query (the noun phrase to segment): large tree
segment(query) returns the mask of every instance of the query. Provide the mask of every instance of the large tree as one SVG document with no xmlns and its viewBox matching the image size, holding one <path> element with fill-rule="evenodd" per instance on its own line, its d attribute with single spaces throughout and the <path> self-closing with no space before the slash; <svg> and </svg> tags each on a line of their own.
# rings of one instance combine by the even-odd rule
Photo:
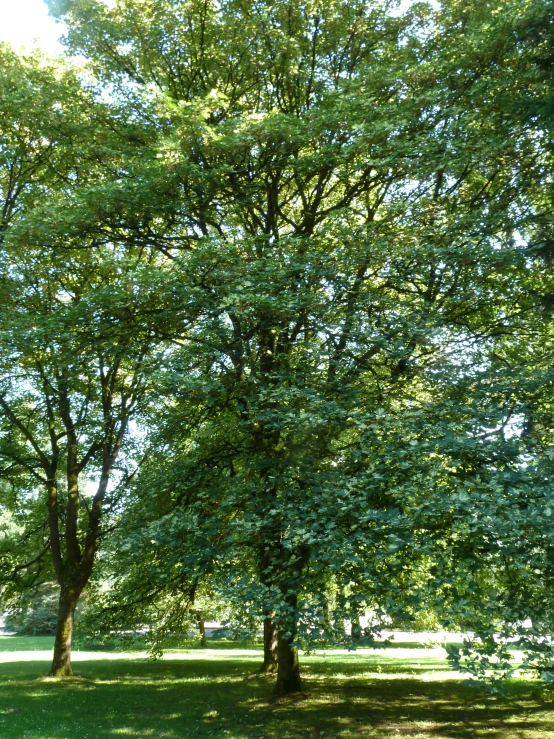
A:
<svg viewBox="0 0 554 739">
<path fill-rule="evenodd" d="M 474 344 L 504 336 L 521 310 L 515 298 L 523 254 L 514 238 L 528 182 L 533 181 L 536 143 L 524 134 L 506 138 L 498 92 L 502 90 L 503 59 L 518 43 L 486 31 L 493 4 L 447 2 L 438 14 L 422 3 L 401 18 L 390 17 L 388 3 L 193 2 L 103 2 L 68 0 L 56 5 L 69 27 L 69 47 L 88 56 L 93 69 L 115 100 L 124 100 L 150 139 L 141 138 L 151 155 L 128 165 L 123 180 L 113 183 L 110 200 L 91 201 L 85 190 L 73 205 L 92 216 L 91 231 L 117 238 L 122 247 L 162 252 L 180 279 L 170 284 L 176 311 L 163 327 L 163 336 L 175 346 L 160 382 L 168 401 L 152 422 L 163 427 L 156 441 L 182 466 L 160 486 L 160 507 L 174 552 L 167 560 L 195 577 L 216 567 L 266 621 L 266 662 L 277 630 L 279 692 L 301 687 L 296 651 L 299 620 L 310 620 L 314 590 L 329 582 L 329 571 L 354 594 L 350 601 L 392 608 L 403 587 L 391 587 L 406 565 L 430 554 L 415 533 L 413 464 L 421 435 L 410 417 L 444 390 L 437 379 L 443 366 L 457 367 L 454 349 L 479 362 Z M 394 455 L 386 439 L 394 438 L 399 448 Z M 434 477 L 417 478 L 421 489 Z"/>
<path fill-rule="evenodd" d="M 0 84 L 0 114 L 2 118 L 0 166 L 2 205 L 0 268 L 1 272 L 0 455 L 2 462 L 2 488 L 0 504 L 19 525 L 3 543 L 1 576 L 5 597 L 28 584 L 55 577 L 60 589 L 58 622 L 51 675 L 71 675 L 71 644 L 74 612 L 80 595 L 90 578 L 98 548 L 106 529 L 103 516 L 118 506 L 118 487 L 125 478 L 124 449 L 130 423 L 141 402 L 147 382 L 147 367 L 155 339 L 147 320 L 135 325 L 138 285 L 149 268 L 122 251 L 105 236 L 91 245 L 85 222 L 72 218 L 70 205 L 76 188 L 85 184 L 98 195 L 103 179 L 117 171 L 122 147 L 112 141 L 105 110 L 82 85 L 76 73 L 60 64 L 49 64 L 37 58 L 19 59 L 8 49 L 2 47 L 3 63 Z"/>
<path fill-rule="evenodd" d="M 504 318 L 505 327 L 492 342 L 482 342 L 478 371 L 459 385 L 453 382 L 450 391 L 457 417 L 449 416 L 459 435 L 474 438 L 472 451 L 463 458 L 450 442 L 441 446 L 454 472 L 451 485 L 459 490 L 453 543 L 440 561 L 434 586 L 442 593 L 449 618 L 460 618 L 477 635 L 455 659 L 481 678 L 487 678 L 487 670 L 509 676 L 514 668 L 508 645 L 518 641 L 528 663 L 551 681 L 553 658 L 547 639 L 552 630 L 551 582 L 552 440 L 552 164 L 553 38 L 552 3 L 520 2 L 504 3 L 471 16 L 461 3 L 449 2 L 443 20 L 446 26 L 460 28 L 468 58 L 479 48 L 481 57 L 479 88 L 491 91 L 474 98 L 470 119 L 486 117 L 495 122 L 498 140 L 516 141 L 518 156 L 511 162 L 518 185 L 511 208 L 506 212 L 513 240 L 518 242 L 521 257 Z M 450 414 L 444 408 L 438 430 Z M 451 69 L 457 71 L 460 63 L 452 60 Z"/>
<path fill-rule="evenodd" d="M 12 483 L 2 499 L 8 509 L 13 510 L 20 522 L 26 518 L 21 538 L 26 543 L 19 556 L 33 546 L 36 554 L 26 562 L 12 552 L 13 565 L 4 564 L 1 578 L 17 587 L 23 570 L 36 580 L 42 571 L 47 578 L 52 571 L 60 587 L 59 614 L 51 675 L 60 676 L 71 674 L 71 643 L 74 611 L 81 594 L 91 575 L 98 547 L 106 533 L 105 516 L 117 509 L 123 483 L 133 465 L 125 461 L 125 442 L 131 421 L 143 397 L 153 340 L 146 331 L 133 335 L 125 321 L 101 320 L 107 304 L 125 314 L 132 297 L 128 292 L 134 271 L 107 250 L 96 251 L 79 260 L 74 258 L 70 276 L 64 259 L 60 264 L 43 252 L 3 258 L 3 266 L 11 275 L 3 280 L 2 376 L 0 456 L 3 462 L 3 479 Z"/>
</svg>

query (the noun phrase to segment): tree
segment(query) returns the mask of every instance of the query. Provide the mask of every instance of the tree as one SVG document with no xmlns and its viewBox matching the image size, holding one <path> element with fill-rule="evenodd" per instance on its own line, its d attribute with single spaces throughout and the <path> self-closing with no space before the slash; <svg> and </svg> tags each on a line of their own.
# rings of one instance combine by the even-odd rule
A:
<svg viewBox="0 0 554 739">
<path fill-rule="evenodd" d="M 103 523 L 105 514 L 116 509 L 126 474 L 124 461 L 129 424 L 139 408 L 146 386 L 146 369 L 154 344 L 152 332 L 146 324 L 131 334 L 137 281 L 145 271 L 110 243 L 91 250 L 84 228 L 72 220 L 69 230 L 66 205 L 78 185 L 97 183 L 102 167 L 113 170 L 115 162 L 106 129 L 102 137 L 96 127 L 105 121 L 105 107 L 96 103 L 71 70 L 34 59 L 19 59 L 8 49 L 2 47 L 1 112 L 3 120 L 0 170 L 3 214 L 1 233 L 2 350 L 0 401 L 0 454 L 4 484 L 1 500 L 3 509 L 12 510 L 19 527 L 3 548 L 2 580 L 6 583 L 4 597 L 29 583 L 55 578 L 60 588 L 57 628 L 51 675 L 71 675 L 71 645 L 74 611 L 81 593 L 90 578 L 98 547 L 107 530 Z M 66 250 L 53 247 L 57 236 Z M 71 269 L 66 259 L 71 246 Z M 94 482 L 95 493 L 87 492 Z"/>
<path fill-rule="evenodd" d="M 437 546 L 428 593 L 445 621 L 476 633 L 460 652 L 453 651 L 452 660 L 482 680 L 512 675 L 514 668 L 510 647 L 516 646 L 525 653 L 524 666 L 536 669 L 551 681 L 553 657 L 548 642 L 552 630 L 550 526 L 552 465 L 551 460 L 551 288 L 552 134 L 548 113 L 552 104 L 552 33 L 550 4 L 521 3 L 485 4 L 474 14 L 460 2 L 443 3 L 441 39 L 458 32 L 467 51 L 451 61 L 451 74 L 460 78 L 460 59 L 475 60 L 475 49 L 481 49 L 478 68 L 479 79 L 469 117 L 472 122 L 488 117 L 497 141 L 517 141 L 517 154 L 511 164 L 515 186 L 512 205 L 504 211 L 508 237 L 520 245 L 511 287 L 503 293 L 505 303 L 503 325 L 474 348 L 474 369 L 463 376 L 447 378 L 447 403 L 438 403 L 429 417 L 430 438 L 436 439 L 432 454 L 444 460 L 444 470 L 424 513 L 427 520 L 434 509 L 442 521 L 434 535 L 443 542 L 442 556 Z"/>
<path fill-rule="evenodd" d="M 518 640 L 529 664 L 537 667 L 547 679 L 551 679 L 552 655 L 545 642 L 552 629 L 550 596 L 550 534 L 549 513 L 551 502 L 550 488 L 552 476 L 551 453 L 551 346 L 552 324 L 551 306 L 552 284 L 551 254 L 552 230 L 552 131 L 550 116 L 553 101 L 552 54 L 553 44 L 552 3 L 512 3 L 496 15 L 492 28 L 496 36 L 511 40 L 505 60 L 505 74 L 499 89 L 504 131 L 529 141 L 533 154 L 520 164 L 528 172 L 527 187 L 521 190 L 526 206 L 522 211 L 518 227 L 520 237 L 526 246 L 526 279 L 520 298 L 526 320 L 522 331 L 499 347 L 496 360 L 503 366 L 503 386 L 509 393 L 513 416 L 512 430 L 519 438 L 520 451 L 518 474 L 526 479 L 527 489 L 510 523 L 510 530 L 501 532 L 505 543 L 502 586 L 496 590 L 496 604 L 485 596 L 484 601 L 494 614 L 494 621 L 497 631 L 507 637 Z M 477 651 L 487 655 L 480 663 L 484 666 L 500 647 L 486 630 L 481 628 L 482 643 Z M 469 659 L 470 667 L 475 670 L 476 663 Z M 502 659 L 498 661 L 506 669 L 506 661 Z M 506 552 L 511 550 L 513 557 L 506 557 Z"/>
<path fill-rule="evenodd" d="M 332 582 L 339 612 L 355 612 L 369 605 L 378 612 L 415 611 L 419 602 L 433 601 L 428 584 L 434 581 L 456 611 L 467 603 L 453 584 L 453 562 L 460 566 L 462 581 L 492 592 L 501 582 L 499 541 L 472 523 L 478 502 L 506 533 L 502 510 L 520 509 L 538 478 L 521 472 L 523 447 L 501 435 L 517 382 L 501 373 L 514 332 L 521 352 L 536 318 L 530 297 L 541 281 L 520 236 L 534 234 L 534 251 L 550 249 L 547 118 L 550 95 L 548 24 L 535 23 L 536 3 L 443 2 L 438 12 L 421 3 L 399 19 L 390 17 L 388 3 L 203 2 L 66 0 L 55 4 L 69 26 L 69 48 L 86 56 L 100 83 L 109 89 L 121 164 L 106 178 L 60 194 L 58 242 L 69 235 L 143 259 L 164 258 L 157 285 L 172 304 L 154 330 L 172 347 L 156 380 L 160 392 L 148 418 L 155 431 L 140 484 L 158 492 L 144 508 L 138 487 L 127 521 L 147 521 L 149 538 L 129 535 L 137 573 L 146 558 L 151 566 L 144 597 L 191 591 L 206 578 L 265 622 L 267 668 L 278 652 L 277 691 L 288 693 L 301 687 L 296 645 L 320 632 L 325 598 Z M 493 545 L 494 575 L 475 574 L 479 558 L 467 543 L 478 529 L 480 555 Z M 536 511 L 528 504 L 521 530 L 532 530 Z M 136 326 L 154 311 L 145 307 Z M 465 615 L 478 613 L 477 599 Z"/>
<path fill-rule="evenodd" d="M 103 319 L 102 314 L 110 308 L 126 311 L 134 298 L 127 292 L 133 278 L 133 270 L 109 250 L 89 252 L 73 262 L 72 274 L 68 276 L 65 260 L 59 260 L 50 252 L 28 250 L 25 256 L 18 252 L 15 258 L 4 257 L 5 278 L 3 288 L 3 351 L 0 455 L 4 463 L 3 478 L 14 479 L 12 507 L 28 512 L 23 536 L 30 536 L 39 553 L 29 561 L 3 571 L 8 579 L 20 569 L 41 567 L 49 575 L 52 568 L 60 588 L 59 613 L 51 674 L 57 676 L 71 675 L 70 657 L 74 610 L 91 575 L 98 547 L 107 529 L 102 523 L 106 513 L 116 511 L 127 474 L 122 457 L 129 424 L 140 405 L 147 382 L 147 366 L 153 342 L 147 332 L 131 336 L 124 320 Z M 52 557 L 48 568 L 43 559 L 47 551 Z M 88 491 L 94 482 L 94 494 Z"/>
</svg>

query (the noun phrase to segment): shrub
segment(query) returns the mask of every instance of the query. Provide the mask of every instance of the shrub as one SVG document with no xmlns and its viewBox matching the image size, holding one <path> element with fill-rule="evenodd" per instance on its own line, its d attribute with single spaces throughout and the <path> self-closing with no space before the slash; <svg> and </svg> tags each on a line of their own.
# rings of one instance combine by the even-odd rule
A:
<svg viewBox="0 0 554 739">
<path fill-rule="evenodd" d="M 11 608 L 6 615 L 5 628 L 9 631 L 13 631 L 20 635 L 54 635 L 56 630 L 58 605 L 58 587 L 53 583 L 45 583 L 31 593 L 26 595 L 19 605 Z"/>
</svg>

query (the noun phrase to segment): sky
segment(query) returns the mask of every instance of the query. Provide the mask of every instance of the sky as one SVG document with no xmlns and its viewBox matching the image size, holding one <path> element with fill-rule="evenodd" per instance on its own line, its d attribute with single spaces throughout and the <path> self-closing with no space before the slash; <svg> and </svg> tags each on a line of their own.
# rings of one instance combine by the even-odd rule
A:
<svg viewBox="0 0 554 739">
<path fill-rule="evenodd" d="M 23 49 L 30 50 L 37 46 L 50 55 L 62 52 L 62 46 L 56 41 L 63 32 L 63 27 L 56 23 L 48 14 L 46 6 L 43 0 L 0 0 L 0 41 L 6 41 L 12 44 L 18 51 Z"/>
<path fill-rule="evenodd" d="M 58 24 L 48 15 L 46 6 L 43 0 L 0 0 L 0 41 L 10 42 L 17 50 L 24 49 L 30 50 L 37 45 L 48 54 L 55 54 L 62 52 L 62 46 L 56 41 L 63 32 L 63 27 Z M 399 10 L 401 12 L 407 8 L 413 0 L 402 0 Z"/>
</svg>

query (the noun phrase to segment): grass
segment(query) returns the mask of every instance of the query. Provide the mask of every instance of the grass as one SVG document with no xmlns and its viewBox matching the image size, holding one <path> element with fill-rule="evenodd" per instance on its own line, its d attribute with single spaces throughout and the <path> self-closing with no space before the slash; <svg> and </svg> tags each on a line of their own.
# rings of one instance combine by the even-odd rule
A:
<svg viewBox="0 0 554 739">
<path fill-rule="evenodd" d="M 51 650 L 53 646 L 53 638 L 41 636 L 0 636 L 0 652 L 32 651 Z"/>
<path fill-rule="evenodd" d="M 77 677 L 63 682 L 45 679 L 52 640 L 44 637 L 0 637 L 0 737 L 4 739 L 115 739 L 125 737 L 183 739 L 215 737 L 221 739 L 359 739 L 363 738 L 452 739 L 483 737 L 491 739 L 552 739 L 554 735 L 554 707 L 537 682 L 514 680 L 509 697 L 493 697 L 466 687 L 461 679 L 448 668 L 442 650 L 425 648 L 416 643 L 376 650 L 332 651 L 302 657 L 306 694 L 278 702 L 271 695 L 273 679 L 254 674 L 260 662 L 259 650 L 217 643 L 211 649 L 169 653 L 164 660 L 154 662 L 134 653 L 76 653 L 73 666 Z M 22 654 L 27 661 L 4 661 L 18 659 Z"/>
</svg>

